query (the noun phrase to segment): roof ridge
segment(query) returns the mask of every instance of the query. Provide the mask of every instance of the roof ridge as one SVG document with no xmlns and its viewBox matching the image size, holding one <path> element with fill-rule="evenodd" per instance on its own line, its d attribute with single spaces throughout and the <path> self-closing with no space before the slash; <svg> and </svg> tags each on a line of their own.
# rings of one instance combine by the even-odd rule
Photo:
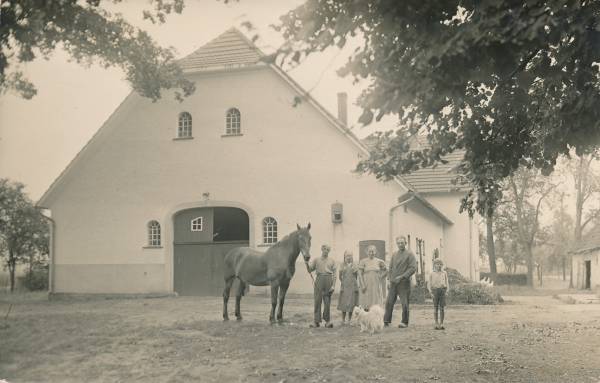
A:
<svg viewBox="0 0 600 383">
<path fill-rule="evenodd" d="M 231 27 L 192 52 L 177 61 L 185 72 L 193 72 L 236 67 L 244 67 L 260 65 L 261 61 L 266 55 L 247 37 L 237 27 Z"/>
</svg>

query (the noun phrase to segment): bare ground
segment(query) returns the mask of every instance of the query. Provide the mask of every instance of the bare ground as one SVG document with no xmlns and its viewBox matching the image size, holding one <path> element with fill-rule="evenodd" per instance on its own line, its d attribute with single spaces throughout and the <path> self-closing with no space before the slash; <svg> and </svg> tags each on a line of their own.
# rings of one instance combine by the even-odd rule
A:
<svg viewBox="0 0 600 383">
<path fill-rule="evenodd" d="M 447 308 L 446 331 L 433 331 L 431 307 L 413 305 L 409 329 L 390 328 L 373 336 L 360 333 L 356 326 L 339 326 L 339 313 L 334 311 L 335 329 L 309 329 L 313 302 L 306 298 L 289 298 L 286 303 L 286 323 L 280 327 L 267 324 L 269 298 L 254 296 L 243 298 L 244 321 L 221 322 L 221 302 L 219 298 L 101 299 L 48 302 L 43 296 L 27 294 L 19 297 L 0 295 L 0 378 L 15 382 L 292 382 L 600 382 L 600 305 L 569 305 L 546 296 L 508 298 L 511 302 L 497 306 L 451 306 Z M 11 304 L 11 312 L 6 320 L 6 314 Z"/>
</svg>

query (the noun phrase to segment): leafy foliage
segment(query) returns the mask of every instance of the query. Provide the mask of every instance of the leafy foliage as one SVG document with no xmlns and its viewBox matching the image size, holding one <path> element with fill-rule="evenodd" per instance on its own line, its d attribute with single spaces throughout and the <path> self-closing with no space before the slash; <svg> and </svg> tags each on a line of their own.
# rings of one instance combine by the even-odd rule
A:
<svg viewBox="0 0 600 383">
<path fill-rule="evenodd" d="M 410 303 L 425 303 L 426 299 L 430 298 L 430 294 L 427 288 L 426 283 L 422 275 L 420 273 L 415 275 L 416 281 L 416 285 L 411 287 L 411 290 L 409 299 Z"/>
<path fill-rule="evenodd" d="M 556 188 L 557 184 L 550 182 L 548 178 L 541 175 L 538 170 L 521 168 L 505 180 L 505 196 L 500 206 L 497 222 L 500 226 L 498 232 L 502 246 L 509 244 L 509 253 L 504 246 L 501 258 L 515 266 L 518 260 L 510 258 L 521 252 L 527 266 L 528 284 L 533 286 L 534 248 L 540 240 L 541 229 L 540 218 L 542 204 Z"/>
<path fill-rule="evenodd" d="M 37 265 L 32 269 L 27 271 L 20 279 L 20 284 L 30 291 L 41 291 L 48 290 L 49 284 L 49 268 L 47 264 L 45 265 Z"/>
<path fill-rule="evenodd" d="M 453 268 L 446 267 L 446 269 L 445 270 L 448 276 L 448 281 L 451 286 L 454 285 L 464 283 L 469 283 L 470 281 L 466 278 L 457 270 Z"/>
<path fill-rule="evenodd" d="M 527 285 L 527 275 L 522 273 L 514 274 L 516 273 L 496 273 L 495 285 Z M 488 273 L 480 273 L 480 278 L 491 278 L 491 275 Z"/>
<path fill-rule="evenodd" d="M 474 282 L 469 283 L 463 283 L 451 286 L 447 297 L 448 303 L 453 304 L 473 304 L 488 305 L 502 303 L 503 299 L 499 293 L 492 287 Z"/>
<path fill-rule="evenodd" d="M 49 242 L 49 232 L 46 220 L 23 191 L 25 185 L 18 183 L 13 183 L 6 179 L 0 179 L 0 255 L 9 271 L 11 282 L 11 292 L 15 287 L 15 272 L 16 264 L 20 262 L 30 262 L 37 254 L 47 258 Z"/>
<path fill-rule="evenodd" d="M 387 114 L 397 115 L 403 129 L 382 136 L 382 141 L 357 168 L 372 173 L 378 178 L 387 179 L 440 161 L 443 155 L 459 149 L 466 150 L 461 173 L 474 189 L 463 201 L 463 209 L 483 213 L 495 207 L 502 195 L 500 181 L 522 166 L 539 168 L 546 174 L 552 171 L 558 157 L 573 148 L 580 154 L 592 151 L 600 140 L 599 76 L 600 50 L 600 2 L 560 0 L 495 1 L 433 0 L 406 1 L 386 0 L 369 1 L 327 0 L 308 0 L 305 4 L 284 16 L 279 27 L 288 42 L 280 51 L 281 63 L 297 61 L 314 51 L 320 51 L 332 46 L 343 46 L 352 38 L 361 42 L 339 74 L 371 79 L 371 85 L 359 99 L 364 111 L 359 121 L 366 124 Z M 410 150 L 406 139 L 417 134 L 427 135 L 430 145 L 427 149 Z"/>
<path fill-rule="evenodd" d="M 56 48 L 63 48 L 77 63 L 88 64 L 96 62 L 105 67 L 118 66 L 125 72 L 127 79 L 138 93 L 153 100 L 160 99 L 162 89 L 177 89 L 174 96 L 179 100 L 193 93 L 195 87 L 193 83 L 183 77 L 183 73 L 175 61 L 173 49 L 160 48 L 147 33 L 131 25 L 118 14 L 112 14 L 100 7 L 102 0 L 5 0 L 0 4 L 0 92 L 15 90 L 23 97 L 28 99 L 33 97 L 37 91 L 34 85 L 26 79 L 19 64 L 33 61 L 38 55 L 47 59 Z M 168 14 L 172 12 L 180 13 L 183 8 L 183 0 L 152 0 L 153 10 L 144 12 L 144 18 L 154 22 L 164 22 Z"/>
</svg>

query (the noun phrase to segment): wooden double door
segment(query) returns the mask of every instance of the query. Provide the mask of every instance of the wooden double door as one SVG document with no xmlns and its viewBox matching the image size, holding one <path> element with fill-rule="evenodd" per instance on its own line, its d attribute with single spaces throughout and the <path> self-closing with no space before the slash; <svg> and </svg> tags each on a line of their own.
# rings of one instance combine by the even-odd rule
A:
<svg viewBox="0 0 600 383">
<path fill-rule="evenodd" d="M 225 255 L 234 247 L 249 246 L 249 219 L 247 213 L 242 209 L 227 207 L 209 207 L 184 210 L 177 213 L 174 218 L 174 289 L 180 295 L 221 295 L 224 287 L 223 271 Z"/>
</svg>

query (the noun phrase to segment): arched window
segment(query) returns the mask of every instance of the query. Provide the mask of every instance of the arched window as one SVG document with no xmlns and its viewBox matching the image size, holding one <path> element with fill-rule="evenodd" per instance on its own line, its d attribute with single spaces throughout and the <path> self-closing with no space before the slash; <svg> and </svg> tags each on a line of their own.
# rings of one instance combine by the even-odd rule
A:
<svg viewBox="0 0 600 383">
<path fill-rule="evenodd" d="M 179 113 L 177 136 L 177 138 L 188 138 L 192 137 L 192 117 L 190 113 L 186 112 Z"/>
<path fill-rule="evenodd" d="M 151 246 L 161 246 L 161 231 L 160 224 L 156 221 L 154 220 L 149 222 L 147 226 L 148 232 L 148 245 Z"/>
<path fill-rule="evenodd" d="M 272 217 L 267 217 L 262 220 L 263 232 L 263 244 L 273 244 L 277 242 L 277 221 Z"/>
<path fill-rule="evenodd" d="M 232 108 L 227 111 L 226 118 L 226 130 L 225 135 L 236 135 L 241 134 L 241 117 L 240 112 L 237 108 Z"/>
</svg>

